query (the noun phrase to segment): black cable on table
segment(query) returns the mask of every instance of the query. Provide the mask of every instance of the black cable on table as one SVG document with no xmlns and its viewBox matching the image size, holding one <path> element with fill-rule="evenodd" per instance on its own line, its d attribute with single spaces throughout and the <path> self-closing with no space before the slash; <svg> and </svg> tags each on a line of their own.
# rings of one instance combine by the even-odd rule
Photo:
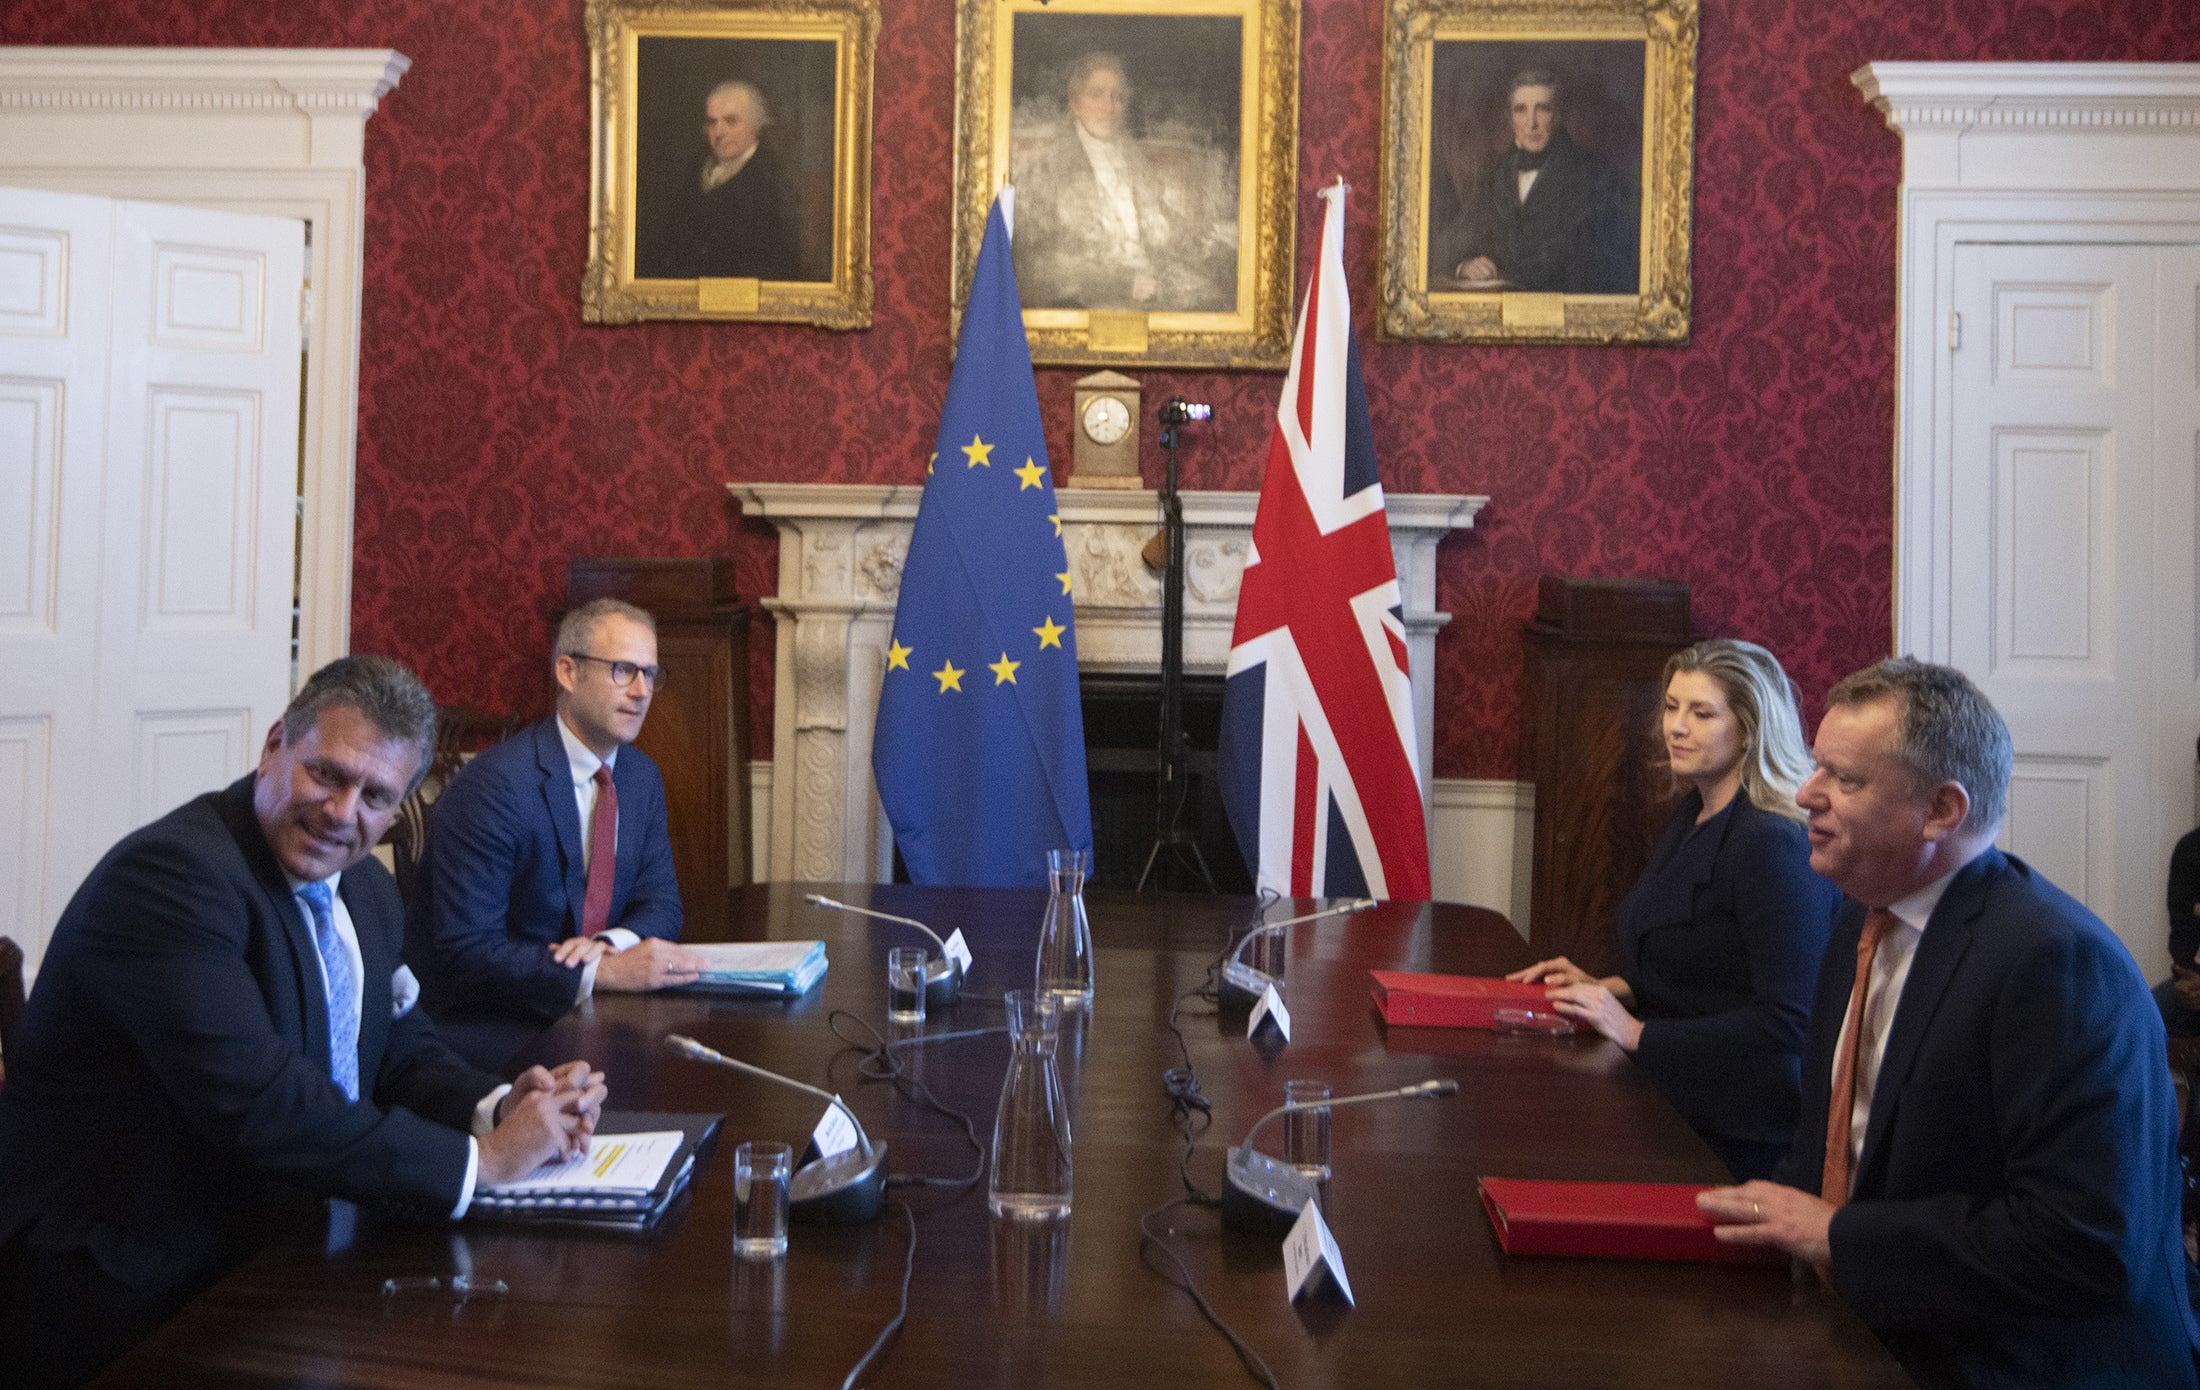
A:
<svg viewBox="0 0 2200 1390">
<path fill-rule="evenodd" d="M 958 1122 L 979 1160 L 972 1174 L 961 1178 L 920 1175 L 889 1176 L 889 1185 L 951 1187 L 966 1192 L 986 1176 L 988 1150 L 971 1118 L 939 1101 L 923 1083 L 911 1077 L 894 1053 L 895 1048 L 1005 1033 L 1006 1026 L 955 1031 L 888 1041 L 871 1022 L 848 1010 L 835 1009 L 827 1014 L 828 1029 L 843 1043 L 864 1053 L 856 1068 L 865 1079 L 886 1081 L 907 1097 Z M 854 1390 L 858 1377 L 875 1362 L 888 1342 L 905 1326 L 918 1241 L 915 1210 L 897 1198 L 891 1203 L 904 1214 L 907 1231 L 907 1249 L 898 1310 L 842 1382 L 842 1390 Z M 870 1045 L 840 1030 L 843 1018 L 861 1027 L 873 1040 Z"/>
<path fill-rule="evenodd" d="M 894 1199 L 892 1204 L 904 1214 L 907 1232 L 907 1246 L 904 1276 L 901 1287 L 899 1308 L 893 1319 L 888 1322 L 844 1379 L 841 1390 L 855 1390 L 857 1380 L 878 1356 L 885 1345 L 904 1326 L 907 1315 L 918 1238 L 914 1212 L 906 1203 Z"/>
<path fill-rule="evenodd" d="M 1156 1233 L 1149 1224 L 1153 1218 L 1176 1208 L 1196 1205 L 1190 1198 L 1172 1198 L 1139 1217 L 1141 1262 L 1172 1284 L 1188 1294 L 1201 1314 L 1229 1343 L 1249 1376 L 1271 1390 L 1281 1390 L 1278 1381 L 1263 1359 L 1223 1320 L 1201 1292 L 1188 1267 L 1169 1245 L 1165 1233 Z M 1160 1251 L 1174 1266 L 1175 1274 L 1156 1268 L 1145 1256 L 1149 1247 Z"/>
</svg>

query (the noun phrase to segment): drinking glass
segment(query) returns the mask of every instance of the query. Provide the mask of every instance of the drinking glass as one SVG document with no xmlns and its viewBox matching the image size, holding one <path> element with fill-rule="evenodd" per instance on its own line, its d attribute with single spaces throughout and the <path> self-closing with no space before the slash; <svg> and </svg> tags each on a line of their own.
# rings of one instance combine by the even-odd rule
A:
<svg viewBox="0 0 2200 1390">
<path fill-rule="evenodd" d="M 734 1151 L 735 1214 L 733 1232 L 734 1254 L 745 1259 L 769 1259 L 784 1255 L 788 1245 L 789 1188 L 793 1154 L 788 1144 L 768 1141 L 753 1141 L 740 1144 Z"/>
<path fill-rule="evenodd" d="M 1333 1092 L 1327 1083 L 1310 1080 L 1288 1080 L 1285 1089 L 1286 1102 L 1319 1108 L 1289 1111 L 1284 1116 L 1284 1159 L 1306 1177 L 1317 1182 L 1326 1182 L 1331 1176 L 1331 1148 L 1332 1110 L 1327 1104 Z"/>
<path fill-rule="evenodd" d="M 888 1003 L 888 1019 L 896 1023 L 922 1022 L 926 1017 L 925 978 L 927 955 L 923 948 L 898 947 L 889 949 L 887 969 Z"/>
</svg>

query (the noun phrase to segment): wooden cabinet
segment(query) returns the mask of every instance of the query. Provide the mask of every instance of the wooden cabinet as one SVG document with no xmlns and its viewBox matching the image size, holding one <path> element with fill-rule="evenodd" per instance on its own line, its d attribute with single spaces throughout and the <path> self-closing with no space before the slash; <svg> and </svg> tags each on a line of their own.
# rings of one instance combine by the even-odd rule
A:
<svg viewBox="0 0 2200 1390">
<path fill-rule="evenodd" d="M 602 596 L 622 599 L 648 610 L 657 622 L 659 661 L 666 674 L 635 745 L 659 765 L 665 786 L 672 851 L 686 913 L 685 940 L 715 940 L 724 937 L 726 892 L 751 880 L 748 776 L 749 680 L 747 645 L 749 610 L 734 597 L 731 559 L 633 559 L 577 558 L 568 562 L 567 602 L 572 608 Z"/>
<path fill-rule="evenodd" d="M 1543 577 L 1537 612 L 1524 626 L 1526 676 L 1522 776 L 1536 786 L 1530 928 L 1532 946 L 1540 958 L 1564 955 L 1593 973 L 1609 974 L 1617 965 L 1614 931 L 1619 903 L 1641 872 L 1673 800 L 1669 777 L 1657 761 L 1660 678 L 1667 658 L 1692 642 L 1687 585 L 1676 581 Z"/>
</svg>

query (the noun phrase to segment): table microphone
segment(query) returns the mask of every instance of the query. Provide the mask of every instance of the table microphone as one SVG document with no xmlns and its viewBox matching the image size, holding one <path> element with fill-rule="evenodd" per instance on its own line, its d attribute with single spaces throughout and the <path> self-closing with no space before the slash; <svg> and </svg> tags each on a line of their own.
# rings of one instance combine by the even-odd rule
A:
<svg viewBox="0 0 2200 1390">
<path fill-rule="evenodd" d="M 1270 1121 L 1288 1113 L 1394 1099 L 1438 1098 L 1455 1094 L 1460 1086 L 1455 1079 L 1435 1079 L 1387 1091 L 1347 1096 L 1306 1104 L 1287 1102 L 1264 1115 L 1247 1133 L 1243 1145 L 1227 1149 L 1222 1204 L 1223 1225 L 1231 1229 L 1282 1236 L 1295 1224 L 1306 1203 L 1317 1195 L 1317 1184 L 1289 1164 L 1253 1149 L 1253 1136 Z"/>
<path fill-rule="evenodd" d="M 664 1043 L 672 1051 L 690 1059 L 720 1065 L 820 1097 L 836 1107 L 848 1118 L 857 1135 L 857 1148 L 806 1162 L 792 1174 L 789 1187 L 789 1221 L 807 1224 L 832 1225 L 858 1224 L 876 1220 L 881 1213 L 887 1176 L 884 1142 L 874 1147 L 856 1114 L 837 1096 L 822 1089 L 729 1057 L 684 1035 L 668 1034 Z"/>
<path fill-rule="evenodd" d="M 1372 898 L 1358 898 L 1322 910 L 1274 923 L 1262 924 L 1247 932 L 1228 953 L 1219 982 L 1219 1004 L 1225 1010 L 1250 1012 L 1268 986 L 1275 985 L 1281 994 L 1282 981 L 1244 962 L 1243 956 L 1250 943 L 1264 935 L 1279 935 L 1289 927 L 1377 906 Z"/>
<path fill-rule="evenodd" d="M 929 926 L 915 919 L 848 904 L 816 893 L 805 894 L 803 901 L 811 906 L 846 912 L 913 927 L 922 932 L 939 947 L 939 956 L 927 962 L 925 970 L 927 1007 L 944 1007 L 956 1003 L 963 978 L 961 964 L 948 955 L 945 942 Z"/>
</svg>

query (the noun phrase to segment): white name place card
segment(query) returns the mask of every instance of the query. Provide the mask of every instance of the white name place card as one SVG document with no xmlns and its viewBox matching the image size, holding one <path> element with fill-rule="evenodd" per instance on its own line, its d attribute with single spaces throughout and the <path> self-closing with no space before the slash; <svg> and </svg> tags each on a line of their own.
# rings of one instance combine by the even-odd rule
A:
<svg viewBox="0 0 2200 1390">
<path fill-rule="evenodd" d="M 1248 1019 L 1246 1037 L 1251 1038 L 1256 1035 L 1265 1021 L 1272 1021 L 1285 1042 L 1289 1042 L 1291 1023 L 1289 1014 L 1274 984 L 1270 983 L 1264 989 Z"/>
<path fill-rule="evenodd" d="M 838 1154 L 857 1147 L 857 1132 L 846 1112 L 838 1105 L 829 1105 L 810 1138 L 818 1150 L 820 1159 L 829 1159 Z"/>
<path fill-rule="evenodd" d="M 969 970 L 973 960 L 973 956 L 960 930 L 956 928 L 946 939 L 943 945 L 943 954 L 965 972 Z"/>
<path fill-rule="evenodd" d="M 1309 1290 L 1318 1289 L 1326 1275 L 1349 1306 L 1355 1306 L 1339 1247 L 1321 1215 L 1318 1202 L 1310 1199 L 1284 1240 L 1283 1249 L 1290 1301 L 1296 1301 Z"/>
</svg>

